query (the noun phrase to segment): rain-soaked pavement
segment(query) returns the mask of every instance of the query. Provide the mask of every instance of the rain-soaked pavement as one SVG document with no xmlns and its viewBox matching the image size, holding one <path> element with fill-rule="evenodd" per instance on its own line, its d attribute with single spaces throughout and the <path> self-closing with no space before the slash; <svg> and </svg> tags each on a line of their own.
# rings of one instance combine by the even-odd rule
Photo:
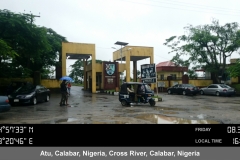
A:
<svg viewBox="0 0 240 160">
<path fill-rule="evenodd" d="M 165 93 L 158 94 L 163 98 L 163 102 L 156 102 L 156 106 L 152 108 L 149 104 L 141 105 L 134 105 L 130 107 L 123 107 L 118 100 L 118 96 L 109 95 L 103 93 L 93 94 L 87 91 L 83 91 L 81 87 L 72 86 L 71 93 L 68 102 L 71 105 L 61 107 L 59 106 L 60 94 L 52 94 L 49 102 L 43 102 L 36 105 L 27 105 L 13 106 L 9 112 L 4 113 L 0 113 L 0 123 L 3 124 L 75 124 L 220 124 L 218 123 L 236 124 L 240 124 L 240 97 L 227 97 L 205 96 L 200 95 L 194 96 L 173 95 L 169 95 Z"/>
</svg>

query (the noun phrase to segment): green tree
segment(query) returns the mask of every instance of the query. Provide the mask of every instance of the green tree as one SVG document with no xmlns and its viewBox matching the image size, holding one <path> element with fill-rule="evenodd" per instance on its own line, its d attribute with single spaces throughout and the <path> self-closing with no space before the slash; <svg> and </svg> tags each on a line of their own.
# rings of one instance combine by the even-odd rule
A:
<svg viewBox="0 0 240 160">
<path fill-rule="evenodd" d="M 96 63 L 100 63 L 101 65 L 102 61 L 103 60 L 97 60 L 96 58 Z M 88 60 L 87 63 L 87 65 L 92 63 L 92 60 Z"/>
<path fill-rule="evenodd" d="M 8 71 L 4 74 L 0 74 L 1 77 L 9 77 L 18 76 L 32 77 L 34 71 L 40 71 L 44 76 L 51 71 L 51 66 L 60 65 L 56 59 L 59 53 L 61 53 L 61 47 L 62 41 L 66 41 L 65 37 L 58 34 L 53 30 L 45 27 L 40 27 L 34 24 L 34 19 L 32 15 L 22 14 L 21 13 L 17 14 L 9 11 L 10 10 L 0 10 L 0 45 L 1 49 L 0 54 L 0 68 L 6 68 L 5 71 Z M 3 58 L 5 63 L 3 65 Z M 14 73 L 21 73 L 20 75 Z"/>
<path fill-rule="evenodd" d="M 193 69 L 189 69 L 187 73 L 190 79 L 191 78 L 192 79 L 197 77 L 197 75 L 194 69 L 193 67 Z"/>
<path fill-rule="evenodd" d="M 78 60 L 72 65 L 69 66 L 73 69 L 70 71 L 70 72 L 69 76 L 73 78 L 76 83 L 77 81 L 78 83 L 79 79 L 83 79 L 84 77 L 84 65 L 82 60 Z"/>
<path fill-rule="evenodd" d="M 3 62 L 7 60 L 11 60 L 10 59 L 15 57 L 19 55 L 12 49 L 12 47 L 7 44 L 4 40 L 0 39 L 0 49 L 1 47 L 0 52 L 0 66 L 2 61 Z"/>
<path fill-rule="evenodd" d="M 140 74 L 141 76 L 141 71 L 137 70 L 137 77 L 141 77 Z"/>
<path fill-rule="evenodd" d="M 239 59 L 236 63 L 236 64 L 230 66 L 227 70 L 230 75 L 230 77 L 234 77 L 235 78 L 240 76 L 240 61 Z"/>
<path fill-rule="evenodd" d="M 173 36 L 166 40 L 164 44 L 171 48 L 171 51 L 168 53 L 174 53 L 176 54 L 172 59 L 173 62 L 179 65 L 185 66 L 189 66 L 191 64 L 196 68 L 202 68 L 209 72 L 211 72 L 215 81 L 220 82 L 219 76 L 223 75 L 226 69 L 226 59 L 239 49 L 240 45 L 240 37 L 239 26 L 237 22 L 229 23 L 225 23 L 227 24 L 221 26 L 217 20 L 213 20 L 211 25 L 207 25 L 197 26 L 195 27 L 191 25 L 185 27 L 187 35 L 178 36 Z M 190 57 L 186 60 L 183 60 L 182 56 L 184 55 Z"/>
<path fill-rule="evenodd" d="M 7 44 L 4 40 L 0 39 L 0 68 L 1 72 L 0 73 L 0 77 L 4 77 L 4 75 L 10 75 L 10 73 L 15 74 L 17 73 L 12 73 L 13 67 L 14 69 L 15 71 L 17 66 L 15 66 L 11 65 L 10 67 L 9 63 L 11 62 L 11 59 L 19 55 L 12 49 L 12 47 Z"/>
<path fill-rule="evenodd" d="M 47 32 L 46 33 L 47 40 L 50 45 L 50 49 L 48 50 L 46 50 L 41 53 L 41 57 L 43 57 L 42 62 L 41 60 L 39 66 L 42 66 L 41 73 L 42 77 L 44 78 L 48 78 L 50 74 L 53 74 L 54 70 L 53 71 L 52 66 L 56 66 L 57 67 L 61 66 L 61 63 L 60 64 L 59 61 L 61 62 L 62 49 L 62 42 L 67 42 L 66 38 L 60 35 L 52 29 L 50 28 L 45 28 Z"/>
<path fill-rule="evenodd" d="M 72 68 L 70 72 L 69 76 L 73 78 L 76 83 L 77 81 L 78 83 L 79 79 L 83 79 L 84 77 L 84 65 L 82 60 L 78 60 L 72 65 L 69 66 Z M 88 60 L 87 62 L 87 66 L 88 65 L 92 63 L 92 60 Z M 102 61 L 103 60 L 96 60 L 96 63 L 100 63 L 101 65 Z"/>
<path fill-rule="evenodd" d="M 0 67 L 1 71 L 0 76 L 3 77 L 10 77 L 20 75 L 15 73 L 21 73 L 22 71 L 22 66 L 19 64 L 14 63 L 16 58 L 19 57 L 18 49 L 22 48 L 20 43 L 22 42 L 24 38 L 20 38 L 21 33 L 22 29 L 28 29 L 27 23 L 25 17 L 13 13 L 7 10 L 0 10 L 0 51 Z"/>
</svg>

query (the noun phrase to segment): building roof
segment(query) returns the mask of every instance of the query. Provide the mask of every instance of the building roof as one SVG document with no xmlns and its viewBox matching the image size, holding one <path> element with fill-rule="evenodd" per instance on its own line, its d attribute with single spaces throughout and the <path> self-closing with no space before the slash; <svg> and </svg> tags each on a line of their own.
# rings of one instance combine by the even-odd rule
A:
<svg viewBox="0 0 240 160">
<path fill-rule="evenodd" d="M 156 68 L 157 72 L 165 71 L 174 72 L 186 72 L 188 71 L 188 67 L 178 66 L 176 66 L 173 62 L 169 61 L 164 61 L 166 62 L 161 62 L 156 65 Z"/>
<path fill-rule="evenodd" d="M 169 66 L 176 66 L 173 62 L 169 61 L 164 61 L 166 62 L 161 62 L 156 65 L 156 67 Z"/>
</svg>

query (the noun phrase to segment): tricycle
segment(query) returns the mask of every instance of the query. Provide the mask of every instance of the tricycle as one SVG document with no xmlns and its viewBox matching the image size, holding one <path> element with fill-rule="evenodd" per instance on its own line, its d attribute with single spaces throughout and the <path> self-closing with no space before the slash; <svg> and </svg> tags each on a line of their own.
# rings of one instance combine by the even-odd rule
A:
<svg viewBox="0 0 240 160">
<path fill-rule="evenodd" d="M 149 103 L 151 107 L 152 106 L 155 106 L 156 103 L 154 99 L 153 100 L 154 93 L 151 89 L 149 85 L 145 83 L 137 82 L 126 82 L 121 85 L 119 95 L 119 101 L 121 102 L 122 106 L 127 106 L 131 104 L 131 103 L 140 104 L 144 104 Z M 132 90 L 131 92 L 127 89 L 132 88 Z"/>
</svg>

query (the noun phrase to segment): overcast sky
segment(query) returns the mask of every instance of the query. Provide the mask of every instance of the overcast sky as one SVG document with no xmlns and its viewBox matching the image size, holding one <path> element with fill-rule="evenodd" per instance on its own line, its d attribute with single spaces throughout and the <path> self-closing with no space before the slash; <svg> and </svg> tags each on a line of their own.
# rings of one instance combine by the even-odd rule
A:
<svg viewBox="0 0 240 160">
<path fill-rule="evenodd" d="M 30 13 L 41 16 L 35 19 L 35 24 L 51 28 L 59 34 L 65 37 L 69 42 L 86 43 L 92 43 L 96 45 L 96 58 L 107 61 L 112 60 L 112 47 L 121 48 L 113 44 L 118 41 L 130 43 L 128 45 L 154 47 L 154 61 L 156 64 L 160 62 L 171 60 L 174 54 L 167 54 L 171 50 L 163 45 L 166 39 L 174 35 L 178 36 L 184 34 L 184 27 L 190 24 L 195 26 L 199 25 L 210 24 L 213 18 L 219 20 L 220 24 L 235 22 L 239 23 L 240 11 L 239 7 L 240 5 L 240 0 L 0 0 L 0 8 L 9 10 L 16 13 Z M 138 62 L 138 70 L 141 64 L 149 63 L 149 59 Z M 67 66 L 73 64 L 73 60 L 67 60 Z M 239 54 L 235 54 L 230 58 L 238 58 Z"/>
</svg>

